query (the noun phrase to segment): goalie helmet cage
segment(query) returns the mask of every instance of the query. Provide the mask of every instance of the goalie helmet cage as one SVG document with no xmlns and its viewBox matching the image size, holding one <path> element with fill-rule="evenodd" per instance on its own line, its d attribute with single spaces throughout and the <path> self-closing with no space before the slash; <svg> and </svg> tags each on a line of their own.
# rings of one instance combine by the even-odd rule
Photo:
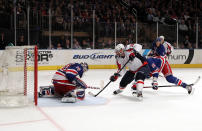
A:
<svg viewBox="0 0 202 131">
<path fill-rule="evenodd" d="M 38 61 L 37 57 L 38 55 L 38 51 L 37 46 L 8 46 L 0 55 L 0 103 L 0 107 L 20 107 L 28 105 L 37 105 L 37 100 L 38 72 Z"/>
</svg>

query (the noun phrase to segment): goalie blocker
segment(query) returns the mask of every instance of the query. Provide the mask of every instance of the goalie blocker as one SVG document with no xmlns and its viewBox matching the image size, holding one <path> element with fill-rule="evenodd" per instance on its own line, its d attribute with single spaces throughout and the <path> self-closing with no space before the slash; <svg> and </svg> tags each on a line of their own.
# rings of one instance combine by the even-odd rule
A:
<svg viewBox="0 0 202 131">
<path fill-rule="evenodd" d="M 74 103 L 78 100 L 83 100 L 85 97 L 85 90 L 88 86 L 79 78 L 82 78 L 84 71 L 85 73 L 88 69 L 88 64 L 86 63 L 70 63 L 61 68 L 62 69 L 57 70 L 52 79 L 52 82 L 53 86 L 44 87 L 40 87 L 40 91 L 39 96 L 41 97 L 45 95 L 56 95 L 62 97 L 61 102 L 68 103 Z"/>
</svg>

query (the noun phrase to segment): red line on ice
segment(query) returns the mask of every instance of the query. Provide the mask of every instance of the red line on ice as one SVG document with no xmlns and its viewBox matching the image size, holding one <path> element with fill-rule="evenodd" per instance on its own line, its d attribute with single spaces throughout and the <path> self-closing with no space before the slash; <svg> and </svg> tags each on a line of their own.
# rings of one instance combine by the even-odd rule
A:
<svg viewBox="0 0 202 131">
<path fill-rule="evenodd" d="M 6 123 L 0 124 L 0 126 L 7 126 L 21 124 L 30 123 L 44 121 L 49 119 L 39 119 L 41 120 L 37 120 L 25 121 L 16 122 Z"/>
<path fill-rule="evenodd" d="M 39 107 L 36 108 L 50 121 L 55 127 L 56 127 L 61 131 L 66 131 L 57 123 L 46 113 Z"/>
</svg>

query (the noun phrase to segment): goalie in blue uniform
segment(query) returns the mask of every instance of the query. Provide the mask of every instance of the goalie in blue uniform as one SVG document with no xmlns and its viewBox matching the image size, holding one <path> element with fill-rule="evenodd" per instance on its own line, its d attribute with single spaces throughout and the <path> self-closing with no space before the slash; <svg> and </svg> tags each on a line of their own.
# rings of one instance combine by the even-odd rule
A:
<svg viewBox="0 0 202 131">
<path fill-rule="evenodd" d="M 49 94 L 62 96 L 61 102 L 66 103 L 74 103 L 78 100 L 83 100 L 85 97 L 85 90 L 88 86 L 86 85 L 84 81 L 81 80 L 82 77 L 84 72 L 86 72 L 88 69 L 88 65 L 89 64 L 81 62 L 83 63 L 72 63 L 68 64 L 61 68 L 62 69 L 57 70 L 52 79 L 53 87 L 47 88 L 49 89 L 43 88 L 41 88 L 40 91 L 40 95 L 49 95 Z"/>
</svg>

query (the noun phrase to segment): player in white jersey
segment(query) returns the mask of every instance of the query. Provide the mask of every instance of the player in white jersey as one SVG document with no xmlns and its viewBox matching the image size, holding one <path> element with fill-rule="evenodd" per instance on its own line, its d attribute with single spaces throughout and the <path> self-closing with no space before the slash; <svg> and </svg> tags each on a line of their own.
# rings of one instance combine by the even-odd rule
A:
<svg viewBox="0 0 202 131">
<path fill-rule="evenodd" d="M 129 70 L 126 71 L 125 67 L 121 73 L 122 74 L 124 74 L 124 75 L 121 80 L 119 85 L 119 89 L 116 90 L 112 93 L 115 95 L 120 93 L 123 92 L 123 91 L 129 83 L 131 83 L 135 78 L 136 84 L 136 88 L 132 88 L 132 94 L 137 94 L 137 98 L 141 100 L 143 96 L 142 95 L 142 90 L 144 85 L 144 81 L 146 77 L 149 73 L 150 71 L 148 65 L 145 58 L 140 55 L 139 53 L 142 49 L 142 46 L 138 44 L 133 44 L 127 45 L 126 49 L 123 44 L 118 44 L 115 48 L 116 57 L 115 55 L 117 65 L 118 67 L 118 72 L 128 60 L 130 60 L 126 66 L 127 66 Z M 116 81 L 120 75 L 120 74 L 116 73 L 110 77 L 111 82 L 112 81 Z"/>
<path fill-rule="evenodd" d="M 165 49 L 166 55 L 168 56 L 173 52 L 174 48 L 173 47 L 169 42 L 165 41 L 164 40 L 164 36 L 160 36 L 159 38 L 161 39 L 161 45 L 162 43 Z"/>
</svg>

